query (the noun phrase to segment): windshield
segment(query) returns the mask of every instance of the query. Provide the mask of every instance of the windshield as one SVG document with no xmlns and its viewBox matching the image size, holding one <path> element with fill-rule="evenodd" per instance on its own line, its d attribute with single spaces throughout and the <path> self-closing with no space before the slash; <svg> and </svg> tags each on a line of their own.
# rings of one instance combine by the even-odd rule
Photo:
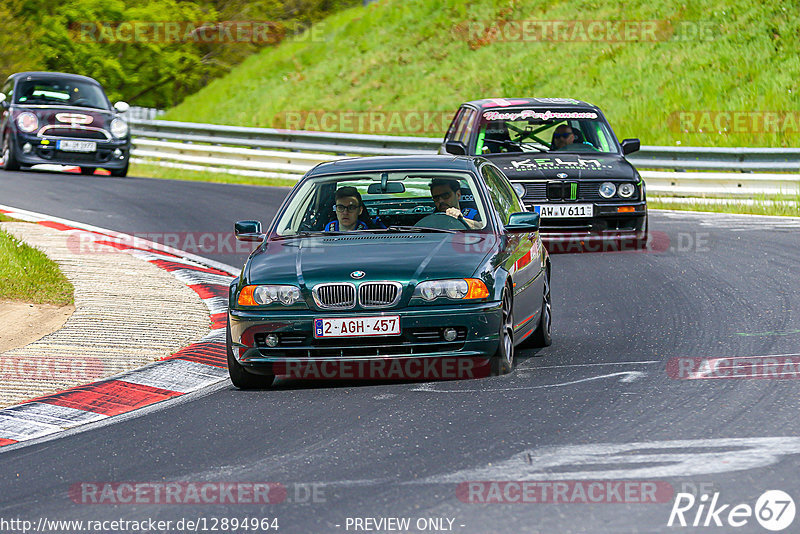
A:
<svg viewBox="0 0 800 534">
<path fill-rule="evenodd" d="M 24 105 L 60 105 L 104 109 L 109 109 L 109 103 L 101 88 L 97 85 L 81 81 L 69 80 L 27 80 L 19 83 L 15 96 L 15 102 Z"/>
<path fill-rule="evenodd" d="M 489 110 L 483 112 L 480 121 L 480 127 L 473 153 L 477 155 L 488 154 L 530 152 L 607 152 L 617 153 L 617 146 L 609 127 L 601 116 L 590 110 L 583 110 L 507 109 Z"/>
<path fill-rule="evenodd" d="M 353 231 L 370 232 L 421 231 L 464 232 L 484 229 L 488 219 L 484 204 L 476 192 L 475 179 L 470 173 L 442 171 L 395 171 L 326 176 L 307 181 L 296 190 L 276 226 L 277 236 L 289 236 L 312 232 L 340 232 Z"/>
</svg>

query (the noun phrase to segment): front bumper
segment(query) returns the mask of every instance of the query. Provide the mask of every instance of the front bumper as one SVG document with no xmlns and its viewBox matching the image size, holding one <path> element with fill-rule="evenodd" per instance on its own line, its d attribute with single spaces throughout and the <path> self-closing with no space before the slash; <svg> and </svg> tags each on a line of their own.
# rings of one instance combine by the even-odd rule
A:
<svg viewBox="0 0 800 534">
<path fill-rule="evenodd" d="M 501 316 L 500 302 L 483 303 L 454 306 L 421 306 L 399 310 L 371 311 L 322 312 L 313 310 L 272 312 L 231 310 L 229 316 L 233 354 L 237 361 L 250 371 L 268 374 L 280 374 L 286 364 L 309 362 L 358 362 L 389 359 L 423 359 L 447 357 L 488 359 L 497 349 Z M 314 318 L 330 317 L 383 316 L 400 315 L 401 336 L 393 336 L 315 339 L 313 333 Z M 447 327 L 455 328 L 458 334 L 454 341 L 445 341 L 440 333 Z M 274 333 L 279 337 L 279 344 L 271 349 L 266 345 L 265 336 Z"/>
<path fill-rule="evenodd" d="M 87 167 L 100 167 L 108 169 L 121 169 L 126 167 L 130 154 L 130 139 L 117 140 L 87 139 L 60 137 L 40 137 L 36 135 L 17 132 L 14 136 L 17 160 L 23 165 L 30 166 L 41 164 L 72 165 Z M 91 141 L 96 143 L 96 150 L 92 152 L 72 152 L 59 150 L 56 143 L 61 140 L 80 141 Z M 30 145 L 30 150 L 26 153 L 24 149 L 26 144 Z M 120 156 L 114 156 L 114 151 L 120 149 Z"/>
<path fill-rule="evenodd" d="M 647 206 L 645 201 L 602 203 L 583 202 L 579 200 L 570 203 L 577 204 L 593 204 L 593 216 L 582 218 L 541 218 L 540 229 L 543 239 L 561 234 L 578 235 L 601 235 L 605 233 L 616 233 L 631 234 L 646 231 Z M 544 203 L 531 203 L 525 205 L 529 210 L 533 211 L 535 205 L 540 205 Z M 555 206 L 559 203 L 549 203 Z"/>
</svg>

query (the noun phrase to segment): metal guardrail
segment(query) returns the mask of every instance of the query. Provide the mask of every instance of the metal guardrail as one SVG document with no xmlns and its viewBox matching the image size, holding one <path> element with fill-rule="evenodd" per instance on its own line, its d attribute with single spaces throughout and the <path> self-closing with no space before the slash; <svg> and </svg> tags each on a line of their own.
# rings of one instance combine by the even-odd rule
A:
<svg viewBox="0 0 800 534">
<path fill-rule="evenodd" d="M 740 172 L 800 172 L 800 148 L 779 148 L 697 147 L 643 146 L 640 150 L 627 159 L 640 168 L 684 170 L 722 170 Z"/>
<path fill-rule="evenodd" d="M 441 139 L 413 137 L 385 136 L 329 132 L 298 131 L 267 128 L 240 127 L 156 120 L 131 121 L 131 128 L 134 138 L 138 137 L 196 143 L 222 144 L 242 147 L 282 149 L 292 151 L 320 152 L 337 154 L 364 155 L 408 155 L 436 151 L 441 143 Z"/>
<path fill-rule="evenodd" d="M 222 170 L 226 172 L 277 178 L 297 179 L 317 163 L 349 156 L 384 155 L 405 155 L 437 152 L 441 144 L 440 138 L 385 136 L 330 132 L 297 131 L 266 128 L 255 128 L 154 120 L 131 120 L 135 161 L 152 160 L 162 165 L 193 170 Z M 755 171 L 800 172 L 800 149 L 675 147 L 644 146 L 628 158 L 641 172 L 647 181 L 649 191 L 656 193 L 714 195 L 798 194 L 800 176 L 793 174 L 749 174 Z M 710 170 L 722 170 L 726 173 L 696 172 Z"/>
</svg>

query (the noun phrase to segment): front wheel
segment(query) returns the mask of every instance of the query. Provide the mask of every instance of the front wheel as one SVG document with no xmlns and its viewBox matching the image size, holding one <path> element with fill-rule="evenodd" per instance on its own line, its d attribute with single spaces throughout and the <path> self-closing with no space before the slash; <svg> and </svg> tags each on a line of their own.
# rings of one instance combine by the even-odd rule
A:
<svg viewBox="0 0 800 534">
<path fill-rule="evenodd" d="M 226 326 L 226 337 L 227 359 L 229 374 L 231 381 L 236 388 L 245 390 L 252 389 L 260 389 L 270 387 L 274 381 L 274 375 L 259 375 L 248 372 L 242 365 L 238 363 L 233 353 L 230 326 L 229 321 Z"/>
<path fill-rule="evenodd" d="M 129 161 L 130 160 L 126 161 L 124 167 L 120 169 L 114 169 L 110 170 L 110 172 L 111 176 L 118 177 L 126 177 L 128 172 L 129 166 Z"/>
<path fill-rule="evenodd" d="M 550 284 L 550 272 L 549 268 L 545 273 L 542 305 L 540 315 L 540 320 L 537 328 L 526 341 L 526 345 L 538 347 L 543 347 L 551 345 L 552 341 L 551 331 L 552 315 L 552 310 Z"/>
<path fill-rule="evenodd" d="M 4 137 L 2 154 L 4 163 L 3 166 L 4 170 L 11 171 L 15 171 L 20 169 L 20 164 L 16 157 L 14 150 L 12 141 L 10 140 L 11 134 L 7 132 Z"/>
<path fill-rule="evenodd" d="M 493 375 L 500 375 L 509 373 L 513 370 L 515 362 L 514 347 L 514 339 L 513 304 L 510 290 L 507 288 L 503 293 L 501 319 L 498 348 L 491 360 L 491 370 Z"/>
</svg>

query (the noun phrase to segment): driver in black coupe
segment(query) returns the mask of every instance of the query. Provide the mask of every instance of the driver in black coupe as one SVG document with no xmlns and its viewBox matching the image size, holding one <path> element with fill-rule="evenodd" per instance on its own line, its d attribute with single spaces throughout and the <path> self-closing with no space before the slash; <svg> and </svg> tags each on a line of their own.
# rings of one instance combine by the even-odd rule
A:
<svg viewBox="0 0 800 534">
<path fill-rule="evenodd" d="M 470 208 L 461 209 L 460 202 L 462 195 L 460 185 L 457 180 L 436 178 L 431 181 L 430 186 L 431 195 L 437 212 L 442 212 L 450 216 L 463 221 L 470 229 L 478 229 L 483 226 L 478 222 L 479 216 L 477 210 Z"/>
</svg>

